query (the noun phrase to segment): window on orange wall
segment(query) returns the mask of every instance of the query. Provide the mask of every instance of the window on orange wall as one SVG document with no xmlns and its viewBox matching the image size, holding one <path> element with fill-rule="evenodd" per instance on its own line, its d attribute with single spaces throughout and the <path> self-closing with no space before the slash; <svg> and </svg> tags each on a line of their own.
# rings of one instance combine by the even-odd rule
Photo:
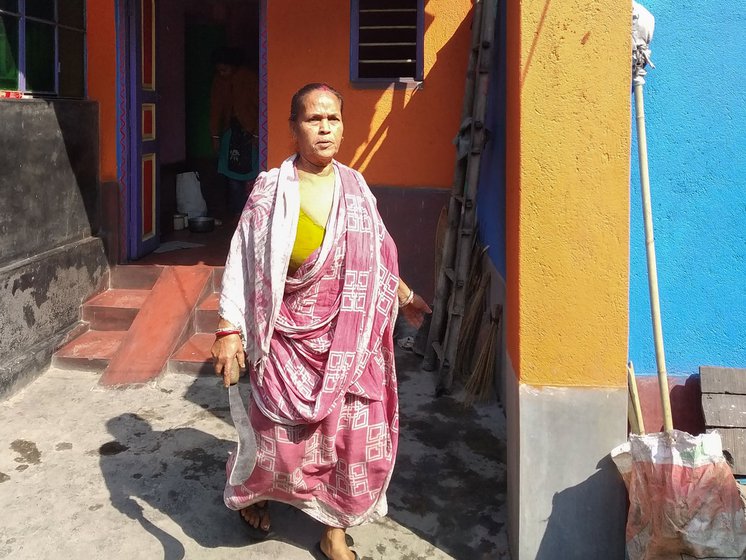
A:
<svg viewBox="0 0 746 560">
<path fill-rule="evenodd" d="M 423 80 L 424 0 L 351 0 L 351 39 L 350 44 L 351 78 L 352 82 L 365 83 L 417 82 Z"/>
<path fill-rule="evenodd" d="M 0 0 L 0 89 L 18 91 L 44 96 L 53 96 L 77 98 L 85 98 L 85 0 Z"/>
</svg>

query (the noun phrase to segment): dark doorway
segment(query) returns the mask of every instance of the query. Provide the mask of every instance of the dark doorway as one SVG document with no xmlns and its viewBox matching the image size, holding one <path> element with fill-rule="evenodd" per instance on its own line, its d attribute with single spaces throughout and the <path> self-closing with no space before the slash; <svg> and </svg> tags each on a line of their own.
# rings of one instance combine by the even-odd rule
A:
<svg viewBox="0 0 746 560">
<path fill-rule="evenodd" d="M 156 35 L 157 69 L 159 109 L 157 124 L 160 152 L 159 156 L 160 250 L 170 242 L 179 240 L 199 244 L 204 247 L 150 254 L 139 262 L 166 264 L 224 264 L 231 232 L 223 231 L 232 227 L 224 218 L 226 211 L 226 179 L 217 173 L 217 157 L 213 149 L 209 125 L 210 93 L 213 75 L 212 53 L 218 48 L 227 46 L 240 50 L 248 67 L 258 73 L 260 44 L 259 37 L 261 9 L 259 0 L 160 0 L 157 4 Z M 174 216 L 177 212 L 176 181 L 178 173 L 193 171 L 199 173 L 202 195 L 206 202 L 208 215 L 224 222 L 211 234 L 190 233 L 187 229 L 176 229 Z"/>
</svg>

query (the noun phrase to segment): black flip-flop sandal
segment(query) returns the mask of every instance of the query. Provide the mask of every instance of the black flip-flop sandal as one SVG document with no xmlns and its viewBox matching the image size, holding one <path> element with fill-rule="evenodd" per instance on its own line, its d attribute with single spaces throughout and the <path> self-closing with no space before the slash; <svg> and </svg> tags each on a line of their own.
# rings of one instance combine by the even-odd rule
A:
<svg viewBox="0 0 746 560">
<path fill-rule="evenodd" d="M 317 542 L 312 552 L 316 560 L 330 560 L 328 556 L 321 550 L 320 542 Z M 356 551 L 352 550 L 351 551 L 354 555 L 354 560 L 360 560 L 360 558 Z"/>
<path fill-rule="evenodd" d="M 248 523 L 239 510 L 238 513 L 239 517 L 251 539 L 255 541 L 262 541 L 267 539 L 273 535 L 272 526 L 269 530 L 265 530 L 260 527 L 255 527 Z M 261 512 L 268 508 L 268 504 L 261 506 L 254 504 L 246 507 L 254 507 Z"/>
</svg>

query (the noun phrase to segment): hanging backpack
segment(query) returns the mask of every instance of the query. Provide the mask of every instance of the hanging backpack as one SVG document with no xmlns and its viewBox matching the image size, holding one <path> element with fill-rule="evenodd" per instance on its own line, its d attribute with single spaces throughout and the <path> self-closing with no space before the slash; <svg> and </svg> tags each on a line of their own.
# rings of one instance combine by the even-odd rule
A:
<svg viewBox="0 0 746 560">
<path fill-rule="evenodd" d="M 235 117 L 231 119 L 231 132 L 228 153 L 228 168 L 231 172 L 239 174 L 248 174 L 253 170 L 252 161 L 253 134 L 243 129 L 238 121 Z"/>
</svg>

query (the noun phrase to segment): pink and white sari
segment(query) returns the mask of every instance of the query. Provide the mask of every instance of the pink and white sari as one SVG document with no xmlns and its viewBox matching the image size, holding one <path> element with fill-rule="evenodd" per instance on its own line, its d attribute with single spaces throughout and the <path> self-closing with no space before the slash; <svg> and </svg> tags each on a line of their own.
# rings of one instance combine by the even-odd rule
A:
<svg viewBox="0 0 746 560">
<path fill-rule="evenodd" d="M 392 333 L 397 311 L 398 266 L 396 248 L 377 211 L 375 200 L 360 173 L 334 161 L 336 184 L 334 200 L 322 246 L 290 277 L 287 272 L 301 204 L 294 155 L 277 168 L 259 175 L 233 239 L 224 274 L 219 314 L 244 332 L 252 395 L 248 411 L 258 448 L 256 466 L 243 485 L 226 485 L 224 496 L 226 506 L 235 510 L 265 499 L 290 503 L 326 525 L 348 527 L 377 519 L 387 513 L 386 492 L 394 464 L 398 440 L 398 402 Z"/>
</svg>

